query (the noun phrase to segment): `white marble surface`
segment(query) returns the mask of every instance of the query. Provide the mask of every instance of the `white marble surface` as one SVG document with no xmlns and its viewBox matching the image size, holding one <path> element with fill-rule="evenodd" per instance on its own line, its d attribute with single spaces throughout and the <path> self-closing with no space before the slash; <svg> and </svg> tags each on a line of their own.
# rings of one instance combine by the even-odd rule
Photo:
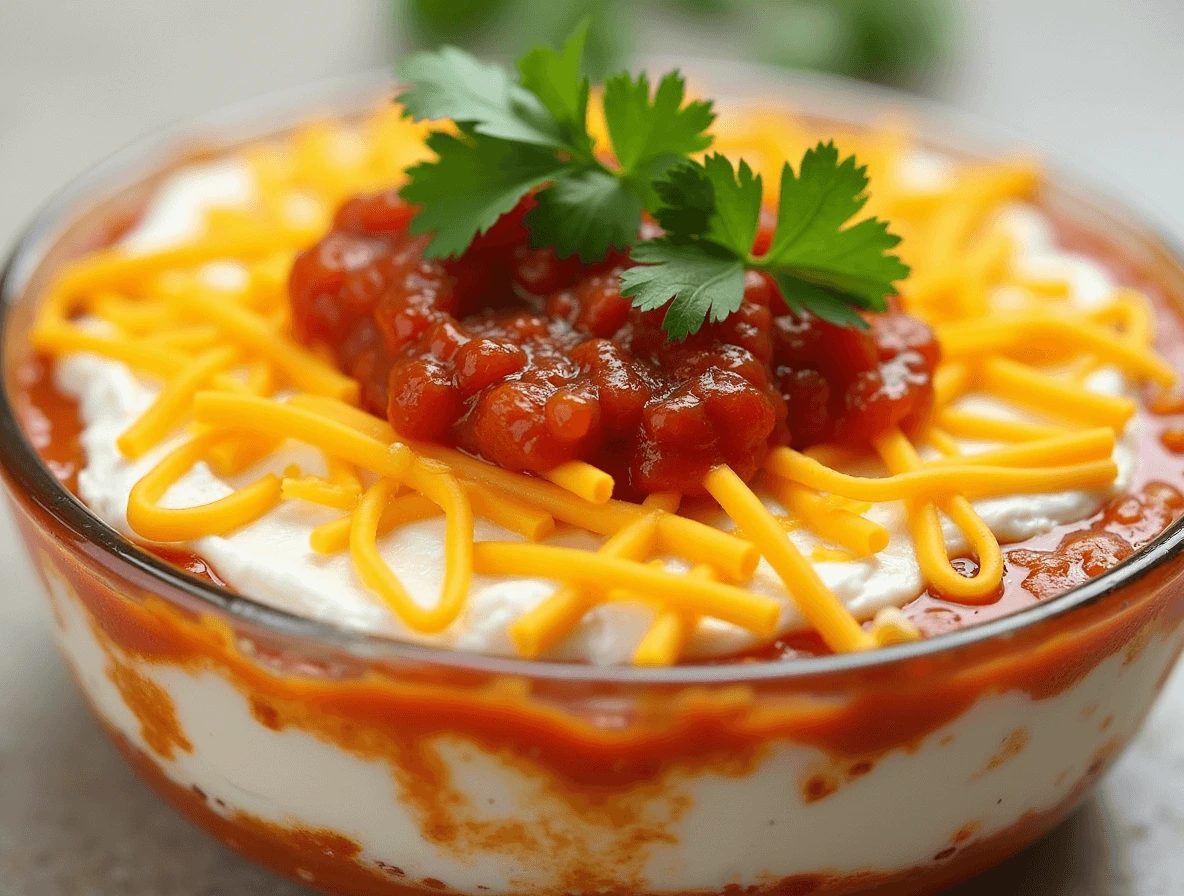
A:
<svg viewBox="0 0 1184 896">
<path fill-rule="evenodd" d="M 397 49 L 382 0 L 204 0 L 198 3 L 175 0 L 0 0 L 0 246 L 6 246 L 45 195 L 92 161 L 154 125 L 274 88 L 378 64 Z M 0 896 L 296 896 L 307 892 L 244 864 L 178 819 L 132 776 L 88 716 L 51 646 L 30 571 L 16 544 L 6 511 L 0 513 Z M 1073 159 L 1076 166 L 1114 185 L 1184 240 L 1184 184 L 1179 147 L 1184 140 L 1184 52 L 1184 3 L 1166 0 L 961 0 L 964 57 L 928 89 L 940 98 L 1018 129 L 1039 146 Z M 954 892 L 959 896 L 1178 896 L 1184 885 L 1184 667 L 1175 676 L 1141 737 L 1086 805 L 1072 819 L 1027 853 Z"/>
</svg>

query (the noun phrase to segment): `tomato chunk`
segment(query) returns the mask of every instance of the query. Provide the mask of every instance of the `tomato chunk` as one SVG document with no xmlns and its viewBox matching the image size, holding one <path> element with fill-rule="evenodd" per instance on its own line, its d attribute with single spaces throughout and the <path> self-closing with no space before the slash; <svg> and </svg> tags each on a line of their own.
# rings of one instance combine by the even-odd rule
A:
<svg viewBox="0 0 1184 896">
<path fill-rule="evenodd" d="M 785 443 L 801 448 L 825 441 L 864 443 L 892 426 L 913 424 L 929 411 L 938 349 L 931 330 L 898 310 L 869 316 L 867 330 L 840 327 L 785 306 L 771 277 L 754 271 L 748 274 L 739 311 L 680 342 L 671 342 L 661 327 L 663 311 L 641 313 L 619 292 L 619 275 L 629 258 L 617 254 L 593 266 L 531 246 L 523 218 L 534 200 L 521 202 L 457 259 L 445 262 L 424 258 L 425 240 L 407 233 L 415 210 L 388 192 L 351 198 L 339 210 L 332 233 L 298 258 L 289 281 L 296 333 L 303 341 L 327 351 L 362 385 L 363 404 L 410 438 L 439 440 L 516 471 L 544 472 L 565 461 L 584 459 L 612 472 L 626 497 L 667 489 L 694 494 L 710 466 L 727 462 L 745 479 L 755 475 L 771 446 Z"/>
</svg>

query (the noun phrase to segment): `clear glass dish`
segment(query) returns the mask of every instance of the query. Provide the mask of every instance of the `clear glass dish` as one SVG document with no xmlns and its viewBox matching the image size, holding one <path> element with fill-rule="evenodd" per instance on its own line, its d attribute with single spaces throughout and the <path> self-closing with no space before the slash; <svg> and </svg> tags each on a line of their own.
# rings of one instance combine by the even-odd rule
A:
<svg viewBox="0 0 1184 896">
<path fill-rule="evenodd" d="M 110 241 L 114 228 L 134 218 L 167 171 L 319 114 L 351 115 L 391 89 L 384 76 L 372 75 L 275 96 L 176 127 L 128 148 L 71 184 L 36 218 L 13 252 L 3 276 L 0 464 L 22 536 L 45 583 L 57 642 L 97 717 L 138 771 L 182 812 L 228 844 L 272 869 L 331 893 L 770 893 L 929 892 L 986 868 L 1040 836 L 1072 809 L 1136 732 L 1184 644 L 1184 524 L 1176 523 L 1130 560 L 1068 594 L 990 623 L 870 653 L 795 661 L 647 669 L 517 661 L 402 644 L 286 614 L 191 576 L 114 533 L 59 484 L 23 433 L 14 398 L 34 308 L 50 276 L 65 260 Z M 985 155 L 1007 143 L 891 93 L 828 80 L 784 81 L 748 67 L 714 63 L 700 67 L 718 95 L 776 101 L 821 119 L 865 125 L 886 109 L 912 108 L 928 143 L 953 154 Z M 1176 304 L 1184 292 L 1180 255 L 1129 213 L 1054 174 L 1040 200 L 1059 217 L 1101 235 Z"/>
</svg>

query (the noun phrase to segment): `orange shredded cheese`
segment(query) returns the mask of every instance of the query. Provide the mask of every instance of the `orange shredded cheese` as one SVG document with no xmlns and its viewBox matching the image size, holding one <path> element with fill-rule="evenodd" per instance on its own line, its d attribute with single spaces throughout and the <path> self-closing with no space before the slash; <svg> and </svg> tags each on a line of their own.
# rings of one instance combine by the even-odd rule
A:
<svg viewBox="0 0 1184 896">
<path fill-rule="evenodd" d="M 483 483 L 513 494 L 549 512 L 554 518 L 602 535 L 611 535 L 650 511 L 638 505 L 611 499 L 599 505 L 584 500 L 564 489 L 541 479 L 511 472 L 443 446 L 412 442 L 411 447 L 420 454 L 446 464 L 462 478 Z M 752 544 L 697 521 L 668 512 L 658 519 L 658 532 L 665 548 L 674 553 L 687 551 L 704 558 L 725 578 L 732 581 L 747 581 L 755 569 L 760 556 Z M 293 406 L 317 411 L 342 424 L 355 427 L 379 441 L 396 436 L 388 423 L 349 405 L 316 396 L 299 396 L 290 402 Z"/>
<path fill-rule="evenodd" d="M 996 215 L 1004 203 L 1031 199 L 1040 175 L 1026 160 L 955 165 L 947 183 L 917 188 L 903 180 L 900 161 L 910 148 L 904 127 L 844 135 L 843 145 L 869 164 L 877 186 L 865 211 L 891 217 L 914 275 L 900 288 L 905 309 L 934 326 L 942 347 L 930 427 L 917 438 L 943 455 L 926 461 L 902 431 L 887 432 L 874 445 L 888 476 L 854 476 L 843 469 L 875 461 L 867 446 L 819 445 L 805 451 L 771 450 L 760 483 L 791 515 L 781 520 L 726 466 L 711 471 L 703 485 L 740 528 L 733 534 L 679 514 L 679 495 L 652 495 L 641 505 L 614 499 L 612 475 L 583 462 L 566 463 L 540 477 L 506 471 L 446 447 L 401 440 L 388 423 L 357 408 L 358 384 L 293 338 L 286 286 L 294 252 L 321 236 L 344 197 L 397 184 L 406 166 L 424 157 L 426 125 L 409 123 L 388 103 L 353 132 L 324 120 L 299 129 L 288 140 L 250 145 L 240 154 L 256 180 L 256 198 L 244 207 L 208 209 L 196 236 L 168 248 L 138 254 L 113 246 L 67 264 L 47 292 L 31 338 L 35 349 L 57 356 L 88 351 L 117 361 L 162 384 L 154 403 L 119 437 L 118 448 L 130 459 L 141 457 L 188 425 L 189 441 L 167 454 L 131 491 L 127 521 L 143 539 L 180 542 L 232 531 L 262 516 L 284 499 L 314 502 L 346 513 L 310 532 L 311 549 L 325 554 L 347 550 L 362 582 L 412 630 L 438 633 L 461 615 L 473 573 L 556 578 L 562 587 L 509 627 L 519 654 L 536 658 L 557 646 L 597 603 L 637 599 L 655 606 L 656 616 L 633 654 L 637 665 L 677 663 L 703 618 L 721 619 L 767 638 L 777 630 L 782 605 L 734 586 L 749 580 L 762 554 L 781 577 L 790 596 L 833 651 L 912 641 L 921 635 L 899 608 L 882 609 L 865 632 L 788 539 L 787 529 L 804 527 L 832 546 L 815 551 L 815 562 L 872 557 L 888 545 L 890 533 L 864 515 L 873 504 L 902 500 L 923 578 L 946 596 L 970 604 L 992 598 L 1002 579 L 1002 551 L 969 500 L 1001 495 L 1109 488 L 1118 472 L 1112 458 L 1117 435 L 1137 409 L 1130 399 L 1089 391 L 1083 384 L 1093 371 L 1111 364 L 1133 379 L 1170 387 L 1177 375 L 1153 350 L 1154 312 L 1135 290 L 1118 289 L 1109 303 L 1080 312 L 1071 305 L 1071 281 L 1019 270 L 1015 240 Z M 176 509 L 160 506 L 171 486 L 199 461 L 224 476 L 241 474 L 289 440 L 317 447 L 325 456 L 326 476 L 269 475 L 208 505 Z M 443 515 L 445 532 L 444 585 L 431 607 L 416 603 L 380 554 L 378 539 L 401 526 Z M 737 128 L 718 126 L 717 148 L 747 156 L 773 187 L 783 158 L 796 157 L 818 136 L 811 126 L 777 110 L 764 110 Z M 473 543 L 474 514 L 532 542 L 544 542 L 561 522 L 607 538 L 594 553 L 537 543 Z M 938 511 L 959 525 L 980 565 L 972 578 L 951 566 Z M 232 260 L 247 272 L 241 289 L 212 288 L 201 277 L 204 264 Z M 962 399 L 984 393 L 1037 419 L 998 419 L 962 407 Z M 654 555 L 679 557 L 692 567 L 687 575 L 669 570 Z M 976 453 L 964 453 L 958 439 L 991 443 Z M 102 328 L 80 323 L 79 314 L 104 321 Z M 303 393 L 281 401 L 279 389 Z"/>
<path fill-rule="evenodd" d="M 193 403 L 193 414 L 196 421 L 242 429 L 277 438 L 290 438 L 302 441 L 378 475 L 397 480 L 401 479 L 412 460 L 412 452 L 399 442 L 384 442 L 330 418 L 305 409 L 291 402 L 283 402 L 251 395 L 205 391 L 196 394 Z"/>
<path fill-rule="evenodd" d="M 168 454 L 131 489 L 127 511 L 128 524 L 135 533 L 149 541 L 162 542 L 185 542 L 211 535 L 225 534 L 256 520 L 273 508 L 281 498 L 280 479 L 269 473 L 252 484 L 225 497 L 200 506 L 177 509 L 160 507 L 159 502 L 173 484 L 199 461 L 211 445 L 226 434 L 215 431 L 206 433 L 187 442 Z"/>
<path fill-rule="evenodd" d="M 200 356 L 179 371 L 175 377 L 169 380 L 148 410 L 117 439 L 117 446 L 126 457 L 133 459 L 141 457 L 181 425 L 194 395 L 202 388 L 215 372 L 225 369 L 235 360 L 236 352 L 235 348 L 226 347 L 212 350 Z"/>
<path fill-rule="evenodd" d="M 933 382 L 935 397 L 935 405 L 939 408 L 945 408 L 968 390 L 971 382 L 971 371 L 968 364 L 955 362 L 940 365 L 934 375 Z"/>
<path fill-rule="evenodd" d="M 242 345 L 251 352 L 274 363 L 297 388 L 316 394 L 322 394 L 352 402 L 357 400 L 359 387 L 356 381 L 342 374 L 293 341 L 276 338 L 276 329 L 259 315 L 233 302 L 219 301 L 212 290 L 196 289 L 183 298 L 185 312 L 216 326 L 229 338 Z"/>
<path fill-rule="evenodd" d="M 966 603 L 983 603 L 994 598 L 1003 576 L 1003 556 L 996 538 L 964 496 L 955 494 L 937 502 L 914 498 L 906 503 L 909 530 L 925 580 L 942 594 Z M 899 429 L 893 429 L 876 441 L 876 447 L 891 473 L 904 473 L 921 469 L 921 461 L 912 445 Z M 979 567 L 973 577 L 964 576 L 951 564 L 938 512 L 939 507 L 962 531 L 977 558 Z"/>
<path fill-rule="evenodd" d="M 677 662 L 684 652 L 699 622 L 699 617 L 677 608 L 666 608 L 661 610 L 637 646 L 633 656 L 633 664 L 645 666 L 668 666 Z M 702 565 L 694 567 L 687 575 L 710 580 L 715 575 L 709 566 Z"/>
<path fill-rule="evenodd" d="M 992 357 L 983 361 L 979 371 L 979 380 L 983 389 L 1005 398 L 1014 405 L 1031 409 L 1056 418 L 1064 418 L 1071 422 L 1094 426 L 1103 425 L 1121 429 L 1136 411 L 1135 402 L 1129 399 L 1089 391 L 1075 384 L 1061 381 L 1008 358 Z"/>
<path fill-rule="evenodd" d="M 998 466 L 978 466 L 963 460 L 962 464 L 924 467 L 885 477 L 859 477 L 841 473 L 789 448 L 778 448 L 771 452 L 766 466 L 770 472 L 817 490 L 873 503 L 938 495 L 963 494 L 974 497 L 991 497 L 1006 494 L 1037 494 L 1079 489 L 1100 489 L 1110 484 L 1117 474 L 1117 466 L 1111 459 L 1033 469 L 1020 469 Z"/>
<path fill-rule="evenodd" d="M 945 408 L 936 415 L 936 423 L 945 431 L 951 435 L 973 440 L 1005 442 L 1020 442 L 1053 437 L 1063 431 L 1060 427 L 1025 421 L 988 417 L 953 408 Z"/>
<path fill-rule="evenodd" d="M 380 516 L 375 537 L 384 535 L 403 525 L 442 515 L 442 508 L 420 494 L 411 493 L 389 499 Z M 348 549 L 353 519 L 351 515 L 318 526 L 310 534 L 310 547 L 319 553 L 332 554 Z"/>
<path fill-rule="evenodd" d="M 1147 380 L 1163 386 L 1172 386 L 1177 378 L 1175 371 L 1149 348 L 1126 341 L 1115 331 L 1091 320 L 1069 316 L 1055 316 L 1042 311 L 974 320 L 938 327 L 936 331 L 945 357 L 952 359 L 976 358 L 1016 351 L 1034 343 L 1061 344 L 1097 355 L 1136 379 Z"/>
<path fill-rule="evenodd" d="M 464 486 L 473 505 L 474 512 L 505 529 L 515 532 L 532 541 L 541 541 L 551 536 L 556 528 L 554 518 L 547 512 L 527 502 L 521 501 L 499 489 L 482 483 L 464 482 Z"/>
<path fill-rule="evenodd" d="M 814 568 L 797 550 L 778 521 L 743 481 L 728 466 L 719 466 L 708 472 L 703 485 L 735 522 L 753 539 L 764 557 L 779 575 L 803 614 L 833 651 L 842 652 L 865 649 L 874 644 L 845 607 L 822 582 Z"/>
<path fill-rule="evenodd" d="M 1011 467 L 1045 467 L 1103 460 L 1111 457 L 1116 444 L 1115 431 L 1107 426 L 1095 429 L 1073 432 L 1002 447 L 968 455 L 950 455 L 929 461 L 926 465 L 930 468 L 962 464 Z"/>
<path fill-rule="evenodd" d="M 281 491 L 284 498 L 290 500 L 301 500 L 350 512 L 355 509 L 360 498 L 360 492 L 324 480 L 319 477 L 285 477 L 281 484 Z"/>
<path fill-rule="evenodd" d="M 878 612 L 874 618 L 870 633 L 878 646 L 886 646 L 894 644 L 906 643 L 918 640 L 922 637 L 920 630 L 901 610 L 895 607 L 885 607 Z"/>
<path fill-rule="evenodd" d="M 603 504 L 611 497 L 614 487 L 614 480 L 608 473 L 582 461 L 570 461 L 552 469 L 544 474 L 544 478 L 561 487 L 594 504 Z"/>
<path fill-rule="evenodd" d="M 511 623 L 508 632 L 520 656 L 534 658 L 549 650 L 578 623 L 591 607 L 598 592 L 594 589 L 583 589 L 568 585 L 561 588 L 530 611 Z M 657 515 L 652 514 L 634 521 L 609 538 L 597 552 L 601 557 L 640 560 L 653 551 L 656 543 Z M 601 591 L 607 590 L 611 578 L 600 581 Z"/>
<path fill-rule="evenodd" d="M 424 633 L 435 633 L 447 628 L 462 611 L 472 577 L 473 523 L 471 507 L 463 489 L 454 477 L 437 465 L 416 459 L 408 473 L 407 484 L 444 511 L 446 522 L 444 579 L 438 604 L 431 608 L 423 608 L 407 593 L 396 575 L 381 557 L 376 544 L 378 526 L 384 509 L 396 485 L 391 479 L 381 479 L 365 493 L 354 512 L 350 532 L 350 553 L 356 570 L 365 585 L 377 594 L 408 627 Z"/>
<path fill-rule="evenodd" d="M 855 512 L 836 506 L 814 491 L 795 482 L 768 476 L 766 483 L 773 495 L 779 499 L 791 514 L 799 519 L 816 535 L 845 549 L 850 557 L 862 557 L 877 553 L 887 547 L 890 535 L 887 529 Z"/>
<path fill-rule="evenodd" d="M 775 633 L 781 607 L 777 601 L 733 586 L 711 581 L 701 581 L 644 564 L 581 550 L 544 545 L 497 542 L 480 542 L 474 546 L 474 569 L 481 574 L 556 578 L 585 589 L 602 587 L 610 581 L 629 592 L 643 594 L 684 610 L 730 622 L 764 636 Z"/>
</svg>

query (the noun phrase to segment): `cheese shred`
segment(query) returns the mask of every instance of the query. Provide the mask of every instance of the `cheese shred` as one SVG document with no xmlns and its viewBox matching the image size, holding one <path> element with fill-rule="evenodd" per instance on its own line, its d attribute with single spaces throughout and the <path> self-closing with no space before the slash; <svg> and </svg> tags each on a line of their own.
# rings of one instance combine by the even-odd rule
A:
<svg viewBox="0 0 1184 896">
<path fill-rule="evenodd" d="M 359 384 L 293 337 L 286 282 L 296 252 L 320 238 L 344 197 L 397 184 L 407 166 L 424 157 L 425 125 L 410 123 L 389 103 L 347 140 L 337 126 L 323 122 L 298 130 L 286 141 L 249 145 L 241 156 L 254 177 L 256 197 L 241 207 L 209 209 L 193 237 L 149 253 L 110 247 L 65 264 L 47 291 L 31 335 L 35 350 L 58 357 L 86 351 L 121 363 L 161 386 L 154 402 L 118 437 L 117 448 L 131 461 L 159 451 L 160 457 L 131 490 L 126 517 L 135 534 L 153 543 L 187 542 L 231 532 L 260 518 L 284 501 L 309 502 L 344 514 L 312 530 L 309 548 L 323 554 L 347 552 L 359 578 L 410 631 L 440 633 L 463 615 L 474 575 L 535 577 L 557 582 L 556 590 L 507 627 L 518 655 L 537 658 L 556 650 L 594 608 L 610 601 L 641 601 L 655 612 L 631 659 L 640 666 L 673 665 L 689 651 L 703 620 L 717 620 L 768 640 L 783 628 L 785 602 L 744 589 L 762 558 L 782 580 L 787 596 L 833 652 L 856 651 L 920 638 L 917 626 L 896 606 L 860 620 L 829 590 L 789 533 L 802 530 L 821 542 L 811 555 L 816 561 L 869 561 L 889 545 L 889 530 L 865 515 L 876 504 L 902 501 L 922 578 L 946 599 L 972 605 L 994 599 L 1003 581 L 1003 551 L 970 500 L 1006 495 L 1110 489 L 1117 474 L 1114 446 L 1138 407 L 1131 399 L 1087 389 L 1090 375 L 1108 365 L 1137 381 L 1169 388 L 1176 374 L 1153 350 L 1155 314 L 1146 297 L 1126 287 L 1089 311 L 1072 307 L 1070 280 L 1025 272 L 999 212 L 1006 203 L 1032 200 L 1040 174 L 1027 160 L 957 165 L 940 186 L 909 187 L 898 172 L 908 142 L 898 130 L 849 135 L 850 146 L 874 168 L 877 186 L 866 212 L 891 216 L 914 274 L 901 288 L 903 308 L 933 325 L 942 347 L 931 420 L 914 434 L 893 427 L 868 446 L 820 445 L 805 451 L 772 449 L 756 483 L 785 507 L 789 517 L 775 517 L 755 491 L 726 465 L 711 469 L 701 485 L 739 528 L 730 533 L 680 513 L 680 494 L 654 494 L 639 504 L 613 498 L 613 476 L 583 461 L 568 462 L 538 477 L 507 471 L 447 447 L 401 439 L 387 422 L 358 408 Z M 241 475 L 291 440 L 321 450 L 325 475 L 268 474 L 201 507 L 170 507 L 169 491 L 199 463 L 222 476 Z M 405 525 L 443 517 L 444 569 L 439 595 L 427 604 L 410 595 L 381 549 L 380 539 Z M 797 156 L 813 137 L 808 125 L 767 109 L 740 128 L 719 128 L 720 151 L 745 153 L 773 183 L 783 158 Z M 605 537 L 597 551 L 576 550 L 547 543 L 561 524 Z M 961 530 L 976 566 L 952 558 L 942 528 L 943 514 Z M 244 273 L 238 287 L 214 286 L 205 274 L 213 262 L 231 262 Z M 488 520 L 525 541 L 474 542 L 474 517 Z M 962 405 L 972 396 L 985 395 L 1016 412 L 992 417 Z M 887 475 L 853 475 L 843 470 L 878 460 Z M 967 452 L 959 439 L 983 444 Z"/>
</svg>

